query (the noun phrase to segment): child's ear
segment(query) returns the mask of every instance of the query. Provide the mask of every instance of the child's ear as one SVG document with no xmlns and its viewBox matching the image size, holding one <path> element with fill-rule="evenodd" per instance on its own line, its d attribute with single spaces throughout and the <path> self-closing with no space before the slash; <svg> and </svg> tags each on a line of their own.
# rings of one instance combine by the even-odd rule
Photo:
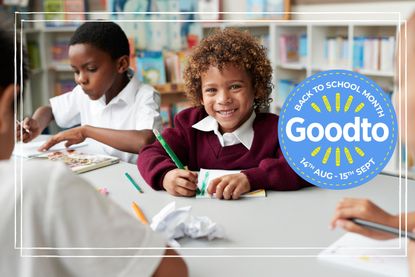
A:
<svg viewBox="0 0 415 277">
<path fill-rule="evenodd" d="M 119 74 L 123 73 L 128 70 L 129 66 L 129 57 L 127 55 L 121 56 L 123 57 L 118 58 L 117 63 L 117 70 Z"/>
</svg>

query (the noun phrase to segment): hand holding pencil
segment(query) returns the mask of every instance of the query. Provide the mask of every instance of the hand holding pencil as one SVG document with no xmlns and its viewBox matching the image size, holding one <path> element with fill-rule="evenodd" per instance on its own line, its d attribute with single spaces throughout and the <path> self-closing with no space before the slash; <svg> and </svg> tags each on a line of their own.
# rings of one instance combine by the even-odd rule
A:
<svg viewBox="0 0 415 277">
<path fill-rule="evenodd" d="M 166 191 L 171 194 L 175 196 L 185 196 L 190 197 L 195 195 L 198 189 L 197 184 L 197 173 L 187 170 L 173 151 L 160 133 L 155 129 L 153 131 L 157 139 L 175 164 L 178 169 L 173 169 L 166 173 L 163 180 L 163 186 Z"/>
<path fill-rule="evenodd" d="M 41 132 L 40 127 L 38 123 L 35 119 L 28 117 L 27 117 L 22 121 L 20 122 L 16 120 L 16 137 L 17 141 L 22 141 L 26 143 L 32 140 L 38 136 Z"/>
</svg>

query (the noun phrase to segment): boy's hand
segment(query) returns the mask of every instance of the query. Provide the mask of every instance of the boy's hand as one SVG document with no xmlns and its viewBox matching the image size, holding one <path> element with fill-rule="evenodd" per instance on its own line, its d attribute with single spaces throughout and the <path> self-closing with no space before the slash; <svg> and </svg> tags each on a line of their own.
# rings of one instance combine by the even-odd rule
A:
<svg viewBox="0 0 415 277">
<path fill-rule="evenodd" d="M 169 193 L 175 196 L 186 196 L 188 197 L 196 195 L 197 183 L 197 173 L 190 171 L 182 169 L 174 169 L 169 171 L 168 171 L 164 177 L 163 182 L 163 188 Z"/>
<path fill-rule="evenodd" d="M 231 174 L 222 176 L 211 181 L 207 190 L 211 194 L 215 193 L 217 199 L 221 199 L 222 197 L 227 200 L 232 199 L 238 199 L 242 194 L 250 191 L 251 187 L 248 179 L 246 175 L 242 173 L 238 173 L 236 174 Z"/>
<path fill-rule="evenodd" d="M 81 125 L 81 127 L 78 127 L 63 131 L 55 135 L 48 139 L 49 140 L 38 149 L 40 151 L 46 151 L 53 146 L 58 143 L 62 141 L 68 141 L 65 143 L 65 147 L 68 147 L 74 144 L 77 144 L 82 142 L 87 138 L 84 134 L 84 129 Z"/>
<path fill-rule="evenodd" d="M 373 230 L 360 226 L 348 219 L 353 218 L 358 218 L 398 228 L 399 223 L 396 217 L 386 212 L 369 200 L 365 199 L 359 199 L 345 198 L 339 202 L 336 208 L 335 214 L 330 224 L 331 228 L 341 227 L 347 231 L 357 233 L 375 239 L 384 240 L 394 238 L 393 235 Z"/>
<path fill-rule="evenodd" d="M 16 122 L 16 137 L 17 141 L 22 141 L 25 143 L 29 142 L 35 138 L 39 135 L 40 135 L 41 131 L 39 124 L 35 119 L 28 117 L 26 117 L 20 124 Z M 21 137 L 21 133 L 22 131 L 22 135 Z"/>
</svg>

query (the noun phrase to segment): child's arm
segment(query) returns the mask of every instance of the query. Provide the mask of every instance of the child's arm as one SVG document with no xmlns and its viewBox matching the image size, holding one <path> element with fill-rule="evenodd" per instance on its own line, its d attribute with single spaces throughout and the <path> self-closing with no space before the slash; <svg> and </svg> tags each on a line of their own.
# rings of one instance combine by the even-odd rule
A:
<svg viewBox="0 0 415 277">
<path fill-rule="evenodd" d="M 51 107 L 49 106 L 42 106 L 36 110 L 32 117 L 27 117 L 23 120 L 21 124 L 16 124 L 16 132 L 17 140 L 21 140 L 26 143 L 32 140 L 42 133 L 43 130 L 48 126 L 50 122 L 54 119 Z M 23 128 L 22 133 L 22 138 L 21 135 L 21 128 Z"/>
<path fill-rule="evenodd" d="M 138 168 L 143 178 L 153 189 L 160 190 L 166 189 L 170 193 L 175 195 L 180 193 L 175 189 L 178 185 L 175 179 L 184 177 L 188 181 L 193 182 L 193 179 L 189 176 L 183 176 L 183 170 L 179 170 L 164 149 L 160 143 L 157 141 L 143 148 L 139 155 L 137 163 Z M 191 129 L 188 122 L 195 122 L 186 117 L 188 113 L 185 111 L 176 115 L 174 122 L 176 128 L 168 128 L 164 130 L 162 134 L 164 139 L 176 155 L 183 165 L 189 165 L 189 156 L 192 151 L 194 151 L 191 142 L 194 146 L 196 138 L 190 137 L 189 132 Z M 196 188 L 195 181 L 192 187 L 185 184 L 182 186 L 191 191 Z M 185 195 L 189 196 L 192 193 L 178 189 L 181 191 L 181 195 Z"/>
<path fill-rule="evenodd" d="M 345 198 L 337 204 L 335 215 L 330 224 L 333 229 L 338 226 L 348 231 L 358 233 L 362 235 L 376 239 L 382 240 L 394 238 L 394 236 L 389 234 L 365 228 L 354 223 L 349 218 L 358 218 L 378 223 L 387 225 L 392 227 L 399 228 L 399 215 L 393 215 L 388 213 L 369 200 L 365 199 L 361 199 Z M 407 213 L 408 227 L 409 231 L 415 228 L 415 212 Z M 401 228 L 405 229 L 405 214 L 401 213 Z"/>
<path fill-rule="evenodd" d="M 119 130 L 95 127 L 88 125 L 85 125 L 65 131 L 59 133 L 50 138 L 46 143 L 39 148 L 39 150 L 43 151 L 47 150 L 54 145 L 62 141 L 67 141 L 66 147 L 83 142 L 86 138 L 90 138 L 117 149 L 124 152 L 133 153 L 138 153 L 142 148 L 144 146 L 153 142 L 155 138 L 151 130 Z"/>
</svg>

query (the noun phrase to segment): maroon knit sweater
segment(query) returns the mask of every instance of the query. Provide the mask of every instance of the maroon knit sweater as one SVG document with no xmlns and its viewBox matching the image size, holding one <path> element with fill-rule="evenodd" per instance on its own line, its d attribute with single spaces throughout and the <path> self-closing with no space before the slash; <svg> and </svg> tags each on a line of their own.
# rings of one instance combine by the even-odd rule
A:
<svg viewBox="0 0 415 277">
<path fill-rule="evenodd" d="M 292 170 L 286 161 L 281 151 L 278 140 L 278 116 L 268 113 L 258 113 L 253 123 L 254 137 L 250 151 L 242 143 L 223 148 L 214 132 L 204 132 L 191 127 L 208 115 L 203 108 L 188 108 L 175 116 L 175 128 L 164 129 L 162 135 L 183 164 L 188 166 L 190 171 L 198 171 L 202 168 L 209 169 L 240 170 L 247 176 L 251 186 L 251 190 L 261 189 L 280 190 L 296 190 L 309 185 Z M 168 171 L 177 168 L 159 142 L 157 141 L 143 148 L 138 157 L 137 165 L 140 172 L 145 181 L 157 190 L 163 189 L 162 183 L 164 176 Z"/>
</svg>

